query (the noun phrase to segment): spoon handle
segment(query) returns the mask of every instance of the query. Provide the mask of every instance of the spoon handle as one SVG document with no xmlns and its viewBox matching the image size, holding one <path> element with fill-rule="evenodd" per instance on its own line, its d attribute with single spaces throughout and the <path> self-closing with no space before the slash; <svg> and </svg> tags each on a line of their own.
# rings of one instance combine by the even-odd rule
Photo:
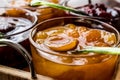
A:
<svg viewBox="0 0 120 80">
<path fill-rule="evenodd" d="M 36 73 L 34 69 L 32 57 L 31 56 L 28 52 L 29 51 L 25 51 L 27 50 L 25 49 L 19 44 L 13 41 L 6 39 L 0 39 L 0 45 L 6 45 L 13 48 L 20 53 L 22 54 L 20 55 L 24 55 L 23 56 L 27 62 L 28 63 L 31 74 L 31 76 L 33 79 L 31 80 L 36 80 L 37 78 L 37 77 Z"/>
</svg>

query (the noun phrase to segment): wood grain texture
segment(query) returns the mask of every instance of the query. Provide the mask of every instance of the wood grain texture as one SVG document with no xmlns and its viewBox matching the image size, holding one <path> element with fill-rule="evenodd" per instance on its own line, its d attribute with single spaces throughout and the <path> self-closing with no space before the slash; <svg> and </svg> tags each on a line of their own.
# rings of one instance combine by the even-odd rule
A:
<svg viewBox="0 0 120 80">
<path fill-rule="evenodd" d="M 34 80 L 34 79 L 31 78 L 31 76 L 30 72 L 25 71 L 17 69 L 4 66 L 0 65 L 0 80 L 30 80 Z M 55 80 L 53 79 L 45 76 L 39 75 L 37 74 L 38 79 L 35 80 L 39 80 Z M 119 63 L 117 74 L 114 80 L 120 80 L 120 65 Z"/>
<path fill-rule="evenodd" d="M 31 79 L 31 75 L 30 72 L 25 71 L 21 70 L 8 67 L 0 65 L 0 80 L 32 80 L 34 79 Z M 37 74 L 38 79 L 35 80 L 54 80 L 51 78 L 49 78 L 45 76 L 39 75 Z"/>
</svg>

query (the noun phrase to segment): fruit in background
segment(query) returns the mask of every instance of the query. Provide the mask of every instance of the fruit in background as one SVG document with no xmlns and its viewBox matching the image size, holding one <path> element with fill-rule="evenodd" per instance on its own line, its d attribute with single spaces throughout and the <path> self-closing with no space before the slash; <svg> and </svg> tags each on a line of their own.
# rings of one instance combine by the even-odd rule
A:
<svg viewBox="0 0 120 80">
<path fill-rule="evenodd" d="M 86 5 L 81 7 L 77 7 L 76 9 L 83 11 L 91 16 L 98 17 L 102 17 L 110 20 L 120 16 L 119 12 L 117 10 L 110 8 L 109 8 L 103 4 L 96 4 L 92 5 L 94 4 L 88 4 L 90 5 Z"/>
</svg>

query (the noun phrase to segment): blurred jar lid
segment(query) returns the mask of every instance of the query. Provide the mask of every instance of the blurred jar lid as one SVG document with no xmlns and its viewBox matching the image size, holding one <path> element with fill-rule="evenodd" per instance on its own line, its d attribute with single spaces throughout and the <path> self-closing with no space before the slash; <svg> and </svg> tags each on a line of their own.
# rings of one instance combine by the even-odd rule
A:
<svg viewBox="0 0 120 80">
<path fill-rule="evenodd" d="M 114 0 L 119 3 L 120 3 L 120 0 Z"/>
</svg>

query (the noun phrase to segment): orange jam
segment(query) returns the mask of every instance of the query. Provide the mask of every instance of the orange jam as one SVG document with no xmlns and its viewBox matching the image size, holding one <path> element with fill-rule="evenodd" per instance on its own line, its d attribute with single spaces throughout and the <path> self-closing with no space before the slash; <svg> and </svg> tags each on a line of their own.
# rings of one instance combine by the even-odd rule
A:
<svg viewBox="0 0 120 80">
<path fill-rule="evenodd" d="M 35 68 L 37 73 L 39 73 L 39 74 L 51 77 L 57 80 L 111 80 L 113 75 L 115 66 L 117 59 L 118 56 L 114 55 L 103 55 L 95 53 L 91 53 L 93 52 L 86 54 L 82 53 L 74 54 L 69 53 L 69 51 L 74 50 L 79 50 L 83 49 L 87 46 L 113 46 L 116 42 L 116 37 L 114 33 L 106 32 L 108 31 L 103 30 L 88 28 L 84 26 L 79 26 L 72 24 L 66 24 L 68 25 L 61 26 L 57 26 L 43 30 L 44 31 L 38 31 L 34 37 L 35 42 L 39 45 L 36 45 L 43 49 L 43 51 L 38 49 L 36 49 L 32 46 L 31 45 L 33 59 Z M 51 54 L 51 53 L 55 53 L 56 54 Z"/>
<path fill-rule="evenodd" d="M 76 50 L 82 49 L 87 46 L 111 46 L 116 43 L 116 37 L 114 33 L 111 33 L 103 30 L 93 29 L 88 28 L 83 26 L 78 26 L 71 24 L 66 24 L 68 25 L 64 25 L 67 27 L 61 26 L 59 26 L 47 29 L 43 31 L 39 31 L 36 35 L 35 37 L 35 41 L 41 45 L 43 45 L 47 48 L 54 51 L 64 51 L 73 50 L 78 49 Z"/>
</svg>

